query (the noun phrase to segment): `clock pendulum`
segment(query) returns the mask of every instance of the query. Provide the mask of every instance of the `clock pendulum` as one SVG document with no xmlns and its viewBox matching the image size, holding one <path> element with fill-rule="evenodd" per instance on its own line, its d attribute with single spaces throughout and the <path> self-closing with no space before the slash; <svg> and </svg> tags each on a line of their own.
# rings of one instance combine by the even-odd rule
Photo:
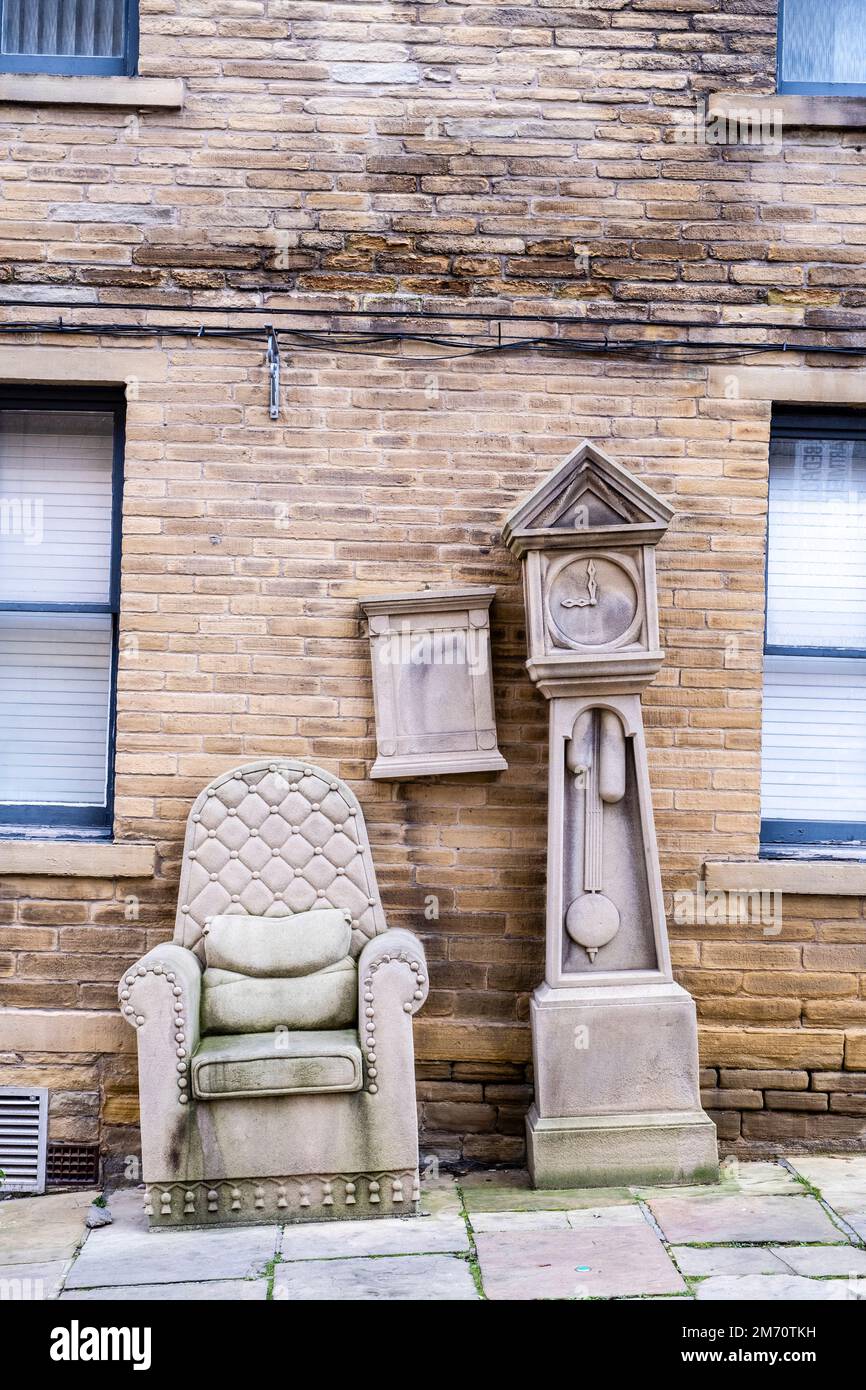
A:
<svg viewBox="0 0 866 1390">
<path fill-rule="evenodd" d="M 566 766 L 574 774 L 576 787 L 584 789 L 584 823 L 583 894 L 574 899 L 568 907 L 565 920 L 566 930 L 573 941 L 585 949 L 590 961 L 594 965 L 598 951 L 616 937 L 620 924 L 620 912 L 603 891 L 604 805 L 620 802 L 625 794 L 626 768 L 624 732 L 620 719 L 613 711 L 597 708 L 584 711 L 576 720 L 566 754 Z"/>
</svg>

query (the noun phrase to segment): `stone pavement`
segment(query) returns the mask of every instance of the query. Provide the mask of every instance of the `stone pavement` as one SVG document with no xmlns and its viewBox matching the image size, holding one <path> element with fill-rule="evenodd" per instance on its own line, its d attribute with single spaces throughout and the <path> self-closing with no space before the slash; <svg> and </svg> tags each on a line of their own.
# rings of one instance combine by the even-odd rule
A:
<svg viewBox="0 0 866 1390">
<path fill-rule="evenodd" d="M 496 1171 L 436 1179 L 424 1188 L 424 1217 L 279 1227 L 269 1225 L 228 1230 L 147 1232 L 138 1190 L 122 1189 L 109 1198 L 113 1224 L 88 1232 L 83 1223 L 93 1192 L 0 1201 L 0 1298 L 58 1298 L 62 1300 L 471 1300 L 600 1299 L 765 1300 L 866 1300 L 866 1156 L 812 1157 L 725 1165 L 719 1187 L 531 1191 L 526 1173 Z"/>
</svg>

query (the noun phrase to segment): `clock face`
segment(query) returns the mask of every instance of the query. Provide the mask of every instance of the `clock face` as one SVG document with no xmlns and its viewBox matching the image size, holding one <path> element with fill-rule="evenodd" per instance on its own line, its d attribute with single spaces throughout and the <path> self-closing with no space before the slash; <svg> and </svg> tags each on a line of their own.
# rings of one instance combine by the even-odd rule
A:
<svg viewBox="0 0 866 1390">
<path fill-rule="evenodd" d="M 582 647 L 602 647 L 619 641 L 627 635 L 638 617 L 639 601 L 635 583 L 623 567 L 606 558 L 597 556 L 583 556 L 569 562 L 557 571 L 549 586 L 548 595 L 548 613 L 553 635 L 558 644 Z"/>
</svg>

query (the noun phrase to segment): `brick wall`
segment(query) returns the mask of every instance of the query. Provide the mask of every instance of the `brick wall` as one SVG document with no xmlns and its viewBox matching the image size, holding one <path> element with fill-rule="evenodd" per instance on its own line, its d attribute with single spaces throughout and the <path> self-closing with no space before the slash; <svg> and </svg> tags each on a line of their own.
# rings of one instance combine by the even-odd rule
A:
<svg viewBox="0 0 866 1390">
<path fill-rule="evenodd" d="M 139 379 L 129 400 L 118 715 L 117 836 L 156 842 L 159 862 L 152 881 L 10 878 L 0 884 L 0 1001 L 15 1010 L 113 1010 L 115 979 L 148 946 L 170 934 L 184 817 L 203 782 L 236 762 L 276 752 L 307 756 L 349 779 L 364 804 L 388 919 L 423 933 L 431 965 L 431 998 L 416 1022 L 423 1151 L 453 1161 L 518 1161 L 529 1080 L 528 996 L 542 972 L 546 710 L 524 673 L 523 611 L 516 565 L 498 541 L 507 511 L 587 435 L 671 500 L 677 517 L 657 557 L 665 666 L 644 699 L 665 891 L 695 890 L 705 859 L 756 855 L 769 399 L 748 399 L 730 355 L 721 378 L 704 353 L 673 361 L 530 351 L 458 357 L 430 345 L 351 353 L 288 343 L 283 419 L 270 422 L 261 345 L 155 336 L 139 349 L 165 353 L 165 380 Z M 6 105 L 0 129 L 4 221 L 0 297 L 112 302 L 112 320 L 142 322 L 128 304 L 234 302 L 316 306 L 326 329 L 336 308 L 412 308 L 445 314 L 436 331 L 466 330 L 461 305 L 496 320 L 510 312 L 561 313 L 626 324 L 630 334 L 658 318 L 696 319 L 706 327 L 655 331 L 657 336 L 771 338 L 774 326 L 840 327 L 860 319 L 865 232 L 859 131 L 786 130 L 781 147 L 711 146 L 677 138 L 697 100 L 720 88 L 772 89 L 775 4 L 758 0 L 614 0 L 521 8 L 457 4 L 142 3 L 142 72 L 186 78 L 183 112 Z M 866 925 L 860 898 L 786 897 L 780 933 L 768 938 L 760 925 L 670 925 L 677 975 L 699 1001 L 708 1102 L 729 1145 L 863 1146 L 866 1061 Z M 391 785 L 366 780 L 374 748 L 368 654 L 357 599 L 371 592 L 455 583 L 495 583 L 493 659 L 504 774 Z M 108 1053 L 3 1051 L 3 1082 L 52 1076 L 54 1137 L 90 1137 L 118 1156 L 134 1150 L 135 1082 L 130 1059 Z M 67 354 L 74 342 L 21 334 L 21 353 L 40 343 Z"/>
</svg>

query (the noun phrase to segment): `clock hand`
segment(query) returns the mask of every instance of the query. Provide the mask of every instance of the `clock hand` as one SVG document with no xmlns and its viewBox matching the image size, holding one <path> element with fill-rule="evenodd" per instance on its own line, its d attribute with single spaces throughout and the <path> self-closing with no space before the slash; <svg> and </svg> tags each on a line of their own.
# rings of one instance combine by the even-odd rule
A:
<svg viewBox="0 0 866 1390">
<path fill-rule="evenodd" d="M 587 591 L 589 598 L 589 603 L 594 606 L 597 602 L 598 586 L 595 576 L 596 574 L 596 567 L 594 561 L 590 560 L 587 567 Z"/>
<path fill-rule="evenodd" d="M 587 596 L 577 599 L 561 599 L 561 605 L 566 608 L 581 608 L 589 606 L 596 606 L 598 601 L 598 585 L 595 578 L 596 568 L 594 561 L 589 561 L 587 568 Z"/>
</svg>

